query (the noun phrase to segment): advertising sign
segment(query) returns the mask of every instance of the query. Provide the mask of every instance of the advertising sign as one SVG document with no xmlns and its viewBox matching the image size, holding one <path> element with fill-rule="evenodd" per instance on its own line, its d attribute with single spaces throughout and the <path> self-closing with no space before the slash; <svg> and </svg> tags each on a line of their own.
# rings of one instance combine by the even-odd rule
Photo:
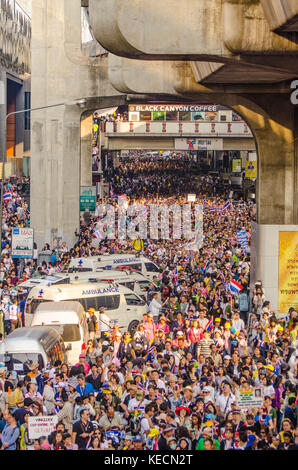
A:
<svg viewBox="0 0 298 470">
<path fill-rule="evenodd" d="M 13 228 L 12 237 L 12 258 L 32 258 L 33 254 L 33 237 L 34 231 L 30 228 Z"/>
<path fill-rule="evenodd" d="M 279 294 L 278 309 L 280 313 L 287 313 L 290 307 L 294 307 L 297 311 L 298 307 L 298 231 L 288 232 L 282 230 L 279 234 L 279 286 L 278 284 Z"/>
<path fill-rule="evenodd" d="M 129 112 L 215 112 L 218 110 L 218 106 L 213 104 L 166 104 L 148 105 L 144 104 L 142 105 L 129 105 Z"/>
<path fill-rule="evenodd" d="M 238 406 L 240 409 L 257 408 L 261 408 L 263 405 L 263 396 L 262 389 L 260 388 L 249 387 L 244 389 L 240 389 L 239 392 Z"/>
<path fill-rule="evenodd" d="M 245 164 L 245 178 L 248 178 L 252 180 L 257 178 L 257 161 L 247 161 Z"/>
<path fill-rule="evenodd" d="M 57 415 L 52 416 L 30 416 L 28 419 L 28 423 L 29 439 L 33 440 L 38 439 L 43 436 L 47 436 L 55 431 L 58 419 Z"/>
<path fill-rule="evenodd" d="M 192 146 L 191 150 L 223 150 L 223 139 L 209 138 L 211 139 L 197 139 L 193 138 L 195 139 L 191 139 L 193 145 Z M 186 138 L 176 138 L 175 141 L 175 149 L 178 150 L 190 150 L 190 146 L 189 145 L 190 139 Z"/>
<path fill-rule="evenodd" d="M 233 159 L 232 162 L 232 172 L 235 173 L 241 173 L 242 167 L 242 160 L 240 159 Z"/>
<path fill-rule="evenodd" d="M 83 212 L 95 212 L 96 206 L 96 187 L 92 187 L 82 186 L 80 192 L 80 211 Z"/>
</svg>

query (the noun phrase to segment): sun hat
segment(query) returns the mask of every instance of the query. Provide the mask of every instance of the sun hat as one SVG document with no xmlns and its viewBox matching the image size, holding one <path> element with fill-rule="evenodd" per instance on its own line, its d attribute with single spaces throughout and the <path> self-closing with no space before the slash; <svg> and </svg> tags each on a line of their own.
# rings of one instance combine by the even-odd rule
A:
<svg viewBox="0 0 298 470">
<path fill-rule="evenodd" d="M 180 405 L 180 406 L 176 408 L 175 413 L 177 416 L 181 410 L 185 410 L 189 416 L 190 414 L 190 409 L 187 407 Z"/>
<path fill-rule="evenodd" d="M 41 446 L 40 445 L 41 449 L 45 450 L 49 450 L 51 449 L 51 445 L 47 442 L 44 442 Z"/>
</svg>

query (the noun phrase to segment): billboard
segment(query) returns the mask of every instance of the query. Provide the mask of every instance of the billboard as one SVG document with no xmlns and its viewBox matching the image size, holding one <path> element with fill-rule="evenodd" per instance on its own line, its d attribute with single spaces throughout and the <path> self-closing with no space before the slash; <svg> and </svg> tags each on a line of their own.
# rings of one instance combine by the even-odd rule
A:
<svg viewBox="0 0 298 470">
<path fill-rule="evenodd" d="M 33 254 L 33 239 L 34 233 L 33 229 L 29 228 L 13 228 L 12 237 L 12 258 L 32 258 Z"/>
<path fill-rule="evenodd" d="M 280 313 L 287 313 L 290 307 L 294 307 L 297 311 L 298 307 L 298 231 L 281 231 L 279 234 L 279 269 L 278 300 L 278 309 Z"/>
<path fill-rule="evenodd" d="M 235 173 L 241 173 L 242 167 L 242 160 L 240 159 L 233 159 L 232 162 L 232 172 Z"/>
<path fill-rule="evenodd" d="M 245 164 L 245 178 L 252 179 L 256 179 L 257 177 L 257 161 L 247 161 Z"/>
</svg>

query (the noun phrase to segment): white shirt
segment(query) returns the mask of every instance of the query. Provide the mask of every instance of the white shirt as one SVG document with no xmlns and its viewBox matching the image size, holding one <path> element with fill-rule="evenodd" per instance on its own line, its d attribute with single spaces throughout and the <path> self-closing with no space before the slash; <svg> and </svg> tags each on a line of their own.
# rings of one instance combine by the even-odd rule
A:
<svg viewBox="0 0 298 470">
<path fill-rule="evenodd" d="M 99 328 L 100 332 L 105 332 L 110 330 L 110 319 L 106 314 L 102 313 L 100 313 L 99 316 Z"/>
<path fill-rule="evenodd" d="M 154 316 L 158 316 L 161 308 L 162 308 L 161 304 L 158 302 L 153 298 L 149 305 L 149 310 L 152 314 Z"/>
<path fill-rule="evenodd" d="M 219 395 L 216 399 L 216 407 L 217 405 L 220 409 L 221 413 L 225 413 L 226 415 L 230 410 L 231 412 L 231 404 L 234 403 L 235 399 L 235 397 L 231 392 L 228 396 L 222 395 L 224 394 Z"/>
</svg>

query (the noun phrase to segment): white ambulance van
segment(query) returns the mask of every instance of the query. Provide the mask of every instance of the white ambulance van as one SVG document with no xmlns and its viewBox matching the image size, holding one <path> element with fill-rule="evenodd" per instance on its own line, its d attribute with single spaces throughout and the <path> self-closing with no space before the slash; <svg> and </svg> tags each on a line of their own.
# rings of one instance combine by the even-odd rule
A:
<svg viewBox="0 0 298 470">
<path fill-rule="evenodd" d="M 107 316 L 112 320 L 118 320 L 119 326 L 129 330 L 133 335 L 138 325 L 143 319 L 143 314 L 147 312 L 148 308 L 146 302 L 128 288 L 109 282 L 86 282 L 86 283 L 58 285 L 47 286 L 41 289 L 36 287 L 31 290 L 28 295 L 25 307 L 25 321 L 26 325 L 31 324 L 35 313 L 38 306 L 45 302 L 58 302 L 67 300 L 80 301 L 86 313 L 90 307 L 94 309 L 99 321 L 99 311 L 100 307 L 105 307 Z"/>
<path fill-rule="evenodd" d="M 124 268 L 131 268 L 139 272 L 151 280 L 153 280 L 154 276 L 159 276 L 160 271 L 159 267 L 148 258 L 134 254 L 114 254 L 112 255 L 108 254 L 106 255 L 78 258 L 71 259 L 68 269 L 68 273 L 90 272 L 94 272 L 108 267 L 112 270 L 118 269 L 119 267 Z"/>
</svg>

